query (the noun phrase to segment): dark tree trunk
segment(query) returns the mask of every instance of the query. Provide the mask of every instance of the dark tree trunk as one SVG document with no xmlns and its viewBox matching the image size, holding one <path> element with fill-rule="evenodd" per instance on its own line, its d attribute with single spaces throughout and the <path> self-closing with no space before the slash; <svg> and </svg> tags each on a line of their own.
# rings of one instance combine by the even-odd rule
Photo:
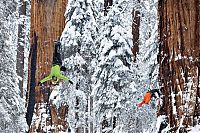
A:
<svg viewBox="0 0 200 133">
<path fill-rule="evenodd" d="M 28 106 L 27 104 L 26 120 L 29 127 L 31 124 L 32 119 L 34 110 L 35 102 L 35 90 L 36 84 L 35 79 L 36 81 L 35 77 L 36 71 L 37 55 L 37 37 L 35 33 L 34 34 L 32 44 L 30 52 L 29 61 L 30 62 L 29 65 L 29 81 L 27 93 L 27 100 Z"/>
<path fill-rule="evenodd" d="M 110 6 L 114 5 L 113 4 L 113 0 L 104 0 L 104 14 L 106 17 L 108 10 L 109 12 Z"/>
<path fill-rule="evenodd" d="M 190 127 L 195 125 L 200 124 L 200 106 L 199 101 L 200 93 L 199 89 L 200 67 L 200 27 L 199 23 L 200 21 L 200 7 L 199 9 L 200 1 L 198 0 L 159 0 L 159 25 L 160 39 L 161 43 L 159 49 L 159 58 L 158 58 L 160 66 L 159 72 L 160 74 L 160 81 L 161 91 L 163 95 L 158 112 L 158 116 L 165 115 L 165 122 L 163 121 L 161 125 L 160 131 L 167 126 L 169 126 L 171 132 L 186 132 Z"/>
<path fill-rule="evenodd" d="M 140 12 L 137 10 L 133 10 L 132 15 L 133 20 L 132 27 L 133 41 L 133 46 L 132 50 L 134 57 L 134 63 L 136 60 L 136 56 L 139 51 L 139 34 L 140 20 Z"/>
<path fill-rule="evenodd" d="M 17 73 L 20 78 L 19 79 L 19 88 L 21 92 L 20 93 L 21 97 L 23 97 L 23 85 L 24 69 L 24 53 L 25 37 L 25 33 L 24 29 L 25 31 L 24 19 L 23 22 L 18 25 L 18 39 L 17 54 Z M 20 0 L 21 6 L 19 8 L 19 14 L 21 18 L 23 15 L 23 17 L 26 16 L 26 2 L 24 0 Z"/>
<path fill-rule="evenodd" d="M 103 119 L 101 126 L 102 124 L 102 133 L 106 133 L 107 131 L 108 130 L 104 130 L 109 127 L 108 121 L 107 120 L 105 115 L 104 117 L 104 121 Z"/>
<path fill-rule="evenodd" d="M 80 98 L 78 96 L 76 97 L 76 107 L 75 108 L 76 108 L 76 110 L 79 110 L 79 104 L 80 104 L 80 100 L 79 100 Z M 78 112 L 75 112 L 75 119 L 76 119 L 76 121 L 79 121 L 80 118 L 79 118 L 79 113 Z M 77 133 L 81 133 L 82 132 L 81 127 L 78 126 L 76 130 Z M 78 85 L 79 86 L 79 85 Z M 79 88 L 79 87 L 78 88 Z M 78 90 L 78 89 L 77 89 Z"/>
</svg>

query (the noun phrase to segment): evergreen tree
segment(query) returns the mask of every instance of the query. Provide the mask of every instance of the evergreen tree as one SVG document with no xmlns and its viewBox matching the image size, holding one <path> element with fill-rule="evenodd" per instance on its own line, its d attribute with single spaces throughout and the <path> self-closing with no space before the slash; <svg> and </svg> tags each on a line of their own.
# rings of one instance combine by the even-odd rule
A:
<svg viewBox="0 0 200 133">
<path fill-rule="evenodd" d="M 89 110 L 85 110 L 86 106 L 87 106 L 87 102 L 90 102 L 88 98 L 91 91 L 91 76 L 93 72 L 93 60 L 95 56 L 96 50 L 94 45 L 96 36 L 97 28 L 96 30 L 95 12 L 93 8 L 93 2 L 89 0 L 70 0 L 68 6 L 65 16 L 67 21 L 66 26 L 61 38 L 62 40 L 64 56 L 64 64 L 67 68 L 67 74 L 74 82 L 74 86 L 65 86 L 66 90 L 63 94 L 63 100 L 68 100 L 69 108 L 70 108 L 69 113 L 69 118 L 70 126 L 74 129 L 78 127 L 76 130 L 80 130 L 80 128 L 86 121 L 87 117 L 83 115 Z M 76 119 L 76 121 L 73 120 Z"/>
<path fill-rule="evenodd" d="M 139 51 L 136 57 L 137 57 L 135 62 L 134 65 L 134 70 L 135 74 L 134 78 L 136 90 L 137 90 L 131 99 L 132 107 L 130 107 L 130 113 L 125 117 L 133 118 L 128 120 L 129 122 L 129 130 L 138 132 L 142 132 L 147 130 L 150 131 L 155 131 L 156 111 L 156 106 L 157 102 L 156 100 L 152 98 L 150 103 L 149 105 L 145 105 L 141 108 L 137 108 L 136 105 L 143 100 L 144 94 L 150 89 L 158 89 L 158 64 L 157 60 L 158 50 L 158 37 L 157 28 L 158 30 L 157 21 L 157 1 L 153 0 L 149 0 L 151 1 L 142 1 L 138 3 L 140 8 L 138 8 L 139 11 L 141 15 L 140 16 L 140 24 L 139 35 L 140 33 L 139 40 Z M 151 122 L 154 121 L 153 123 Z"/>
<path fill-rule="evenodd" d="M 23 100 L 20 96 L 20 92 L 18 84 L 18 77 L 16 71 L 16 59 L 17 37 L 17 1 L 9 0 L 4 0 L 0 2 L 0 16 L 2 16 L 0 20 L 0 30 L 1 34 L 0 39 L 0 89 L 0 121 L 0 131 L 3 132 L 25 132 L 26 128 L 25 117 L 24 119 L 25 111 L 24 113 L 25 108 L 25 104 Z"/>
<path fill-rule="evenodd" d="M 118 126 L 123 125 L 122 121 L 122 115 L 121 117 L 122 112 L 126 110 L 125 104 L 131 93 L 135 86 L 131 86 L 132 84 L 132 53 L 131 49 L 132 45 L 131 30 L 131 19 L 126 19 L 131 17 L 131 7 L 127 6 L 130 1 L 121 0 L 119 1 L 113 1 L 113 5 L 109 7 L 109 11 L 105 14 L 101 12 L 98 18 L 99 34 L 98 42 L 99 46 L 96 59 L 98 60 L 93 77 L 93 84 L 94 82 L 92 94 L 94 98 L 94 114 L 95 122 L 94 120 L 95 127 L 95 131 L 100 132 L 105 132 L 111 130 L 115 128 L 121 128 Z M 103 5 L 100 1 L 98 5 Z"/>
</svg>

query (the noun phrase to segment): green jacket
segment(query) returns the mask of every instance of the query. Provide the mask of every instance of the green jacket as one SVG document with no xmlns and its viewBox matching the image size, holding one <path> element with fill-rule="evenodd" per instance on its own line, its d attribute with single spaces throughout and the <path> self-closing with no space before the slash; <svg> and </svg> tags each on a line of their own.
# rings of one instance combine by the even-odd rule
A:
<svg viewBox="0 0 200 133">
<path fill-rule="evenodd" d="M 58 78 L 60 80 L 69 80 L 69 78 L 65 76 L 62 75 L 60 70 L 60 66 L 59 65 L 55 65 L 53 66 L 52 66 L 51 70 L 50 75 L 49 75 L 40 81 L 40 83 L 43 83 L 47 81 L 52 79 L 52 76 L 54 76 Z"/>
</svg>

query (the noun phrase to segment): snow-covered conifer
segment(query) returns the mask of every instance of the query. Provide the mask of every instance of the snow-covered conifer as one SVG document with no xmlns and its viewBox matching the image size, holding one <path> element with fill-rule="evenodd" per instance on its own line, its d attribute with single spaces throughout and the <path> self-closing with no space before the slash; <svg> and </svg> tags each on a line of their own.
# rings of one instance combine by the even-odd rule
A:
<svg viewBox="0 0 200 133">
<path fill-rule="evenodd" d="M 68 75 L 74 83 L 74 85 L 64 87 L 67 89 L 63 94 L 68 94 L 62 99 L 67 99 L 70 108 L 69 117 L 70 125 L 72 128 L 79 127 L 85 123 L 86 116 L 83 115 L 87 112 L 86 108 L 88 100 L 88 97 L 91 91 L 91 76 L 93 72 L 93 59 L 95 56 L 96 51 L 95 46 L 95 41 L 97 29 L 96 24 L 95 16 L 95 12 L 93 8 L 93 2 L 90 0 L 69 0 L 67 10 L 65 15 L 66 17 L 66 25 L 61 38 L 63 46 L 64 58 L 64 64 L 67 68 L 67 72 L 66 75 Z M 73 121 L 74 118 L 78 121 Z"/>
<path fill-rule="evenodd" d="M 140 32 L 139 41 L 139 50 L 136 61 L 134 64 L 134 69 L 136 73 L 134 80 L 136 85 L 137 90 L 135 94 L 132 98 L 131 102 L 135 104 L 130 110 L 131 114 L 126 114 L 133 119 L 129 120 L 131 126 L 130 130 L 138 132 L 142 132 L 148 130 L 154 129 L 155 125 L 155 121 L 154 123 L 151 122 L 156 120 L 156 102 L 153 98 L 150 104 L 151 105 L 144 106 L 141 108 L 139 108 L 139 112 L 137 107 L 135 107 L 138 103 L 142 101 L 145 93 L 150 89 L 158 89 L 158 64 L 157 60 L 158 50 L 158 35 L 157 28 L 158 30 L 157 13 L 157 0 L 152 0 L 148 1 L 141 1 L 140 4 L 140 29 L 139 34 Z"/>
<path fill-rule="evenodd" d="M 105 132 L 114 128 L 119 128 L 119 125 L 124 124 L 120 122 L 122 118 L 120 115 L 125 109 L 125 104 L 127 99 L 130 95 L 130 92 L 135 88 L 132 86 L 132 53 L 131 49 L 132 47 L 132 43 L 131 24 L 132 20 L 127 18 L 131 18 L 131 9 L 129 6 L 129 1 L 123 0 L 118 1 L 114 1 L 113 4 L 109 9 L 109 10 L 104 17 L 103 13 L 99 14 L 98 20 L 99 30 L 99 36 L 98 40 L 99 46 L 96 59 L 98 60 L 93 77 L 94 88 L 93 86 L 92 96 L 94 97 L 94 117 L 96 118 L 94 122 L 96 130 L 101 132 L 101 128 Z M 108 124 L 103 124 L 106 120 Z M 101 125 L 102 123 L 102 127 L 98 127 Z"/>
<path fill-rule="evenodd" d="M 18 77 L 16 73 L 16 59 L 17 37 L 17 1 L 9 0 L 4 0 L 0 1 L 0 17 L 1 15 L 0 24 L 0 30 L 1 34 L 0 39 L 0 91 L 0 132 L 25 132 L 26 128 L 27 128 L 25 118 L 25 102 L 20 96 L 20 92 L 18 84 Z"/>
</svg>

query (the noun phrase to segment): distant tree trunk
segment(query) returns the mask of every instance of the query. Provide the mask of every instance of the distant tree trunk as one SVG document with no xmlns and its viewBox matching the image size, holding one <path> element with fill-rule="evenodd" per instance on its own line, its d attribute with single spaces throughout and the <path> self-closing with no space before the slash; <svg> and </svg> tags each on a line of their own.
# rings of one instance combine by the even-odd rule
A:
<svg viewBox="0 0 200 133">
<path fill-rule="evenodd" d="M 117 117 L 115 116 L 113 116 L 113 124 L 112 122 L 113 126 L 112 124 L 113 129 L 116 128 L 117 124 Z"/>
<path fill-rule="evenodd" d="M 200 24 L 199 26 L 200 18 L 200 7 L 199 9 L 200 1 L 198 0 L 159 0 L 159 14 L 160 18 L 159 22 L 160 38 L 161 43 L 159 49 L 159 58 L 160 67 L 159 71 L 160 75 L 160 81 L 161 91 L 163 95 L 158 112 L 158 116 L 164 116 L 165 119 L 161 122 L 160 131 L 169 125 L 170 132 L 179 132 L 183 133 L 188 132 L 189 128 L 198 124 L 200 124 L 200 106 L 199 101 L 200 93 L 199 89 L 200 77 Z"/>
<path fill-rule="evenodd" d="M 18 29 L 18 39 L 17 54 L 17 73 L 19 77 L 19 88 L 21 92 L 20 91 L 20 96 L 23 97 L 23 85 L 24 69 L 24 52 L 25 38 L 25 34 L 24 30 L 25 26 L 24 23 L 24 19 L 20 24 L 19 22 Z M 26 2 L 24 0 L 20 0 L 20 4 L 21 4 L 19 8 L 19 14 L 20 18 L 26 16 Z"/>
<path fill-rule="evenodd" d="M 78 95 L 76 98 L 76 106 L 75 106 L 77 111 L 78 109 L 79 111 L 79 105 L 80 107 L 79 103 L 80 104 L 79 100 L 80 102 Z M 81 133 L 82 131 L 80 126 L 78 124 L 77 127 L 76 131 L 77 133 Z M 75 117 L 76 121 L 79 121 L 80 117 L 79 119 L 79 113 L 77 112 L 75 112 Z M 77 89 L 78 91 L 78 88 Z"/>
<path fill-rule="evenodd" d="M 136 60 L 136 56 L 139 51 L 139 34 L 140 20 L 140 12 L 138 10 L 134 9 L 133 8 L 132 17 L 133 21 L 132 26 L 133 42 L 133 46 L 132 50 L 134 57 L 134 63 Z"/>
<path fill-rule="evenodd" d="M 109 12 L 110 6 L 114 5 L 113 4 L 113 0 L 104 0 L 104 14 L 106 17 L 108 10 Z"/>
<path fill-rule="evenodd" d="M 101 126 L 102 124 L 102 133 L 106 133 L 107 132 L 106 128 L 110 127 L 109 126 L 108 122 L 106 118 L 106 116 L 104 116 L 104 121 L 103 119 Z"/>
<path fill-rule="evenodd" d="M 88 100 L 88 105 L 89 107 L 88 108 L 89 116 L 92 116 L 93 106 L 93 98 L 91 95 Z M 90 131 L 87 133 L 93 133 L 94 129 L 93 131 L 93 123 L 94 122 L 90 121 L 88 129 Z M 89 121 L 89 120 L 88 119 L 88 121 Z"/>
<path fill-rule="evenodd" d="M 31 26 L 30 37 L 32 41 L 35 35 L 37 35 L 37 52 L 35 56 L 36 62 L 34 65 L 29 59 L 29 70 L 28 87 L 27 94 L 28 110 L 26 118 L 30 127 L 29 132 L 47 132 L 51 131 L 53 133 L 61 132 L 66 132 L 68 125 L 66 118 L 68 111 L 68 106 L 62 106 L 58 109 L 54 104 L 49 101 L 49 97 L 51 92 L 53 88 L 48 86 L 49 83 L 46 83 L 44 88 L 38 86 L 38 82 L 43 78 L 49 74 L 52 64 L 54 48 L 54 41 L 58 39 L 62 32 L 64 28 L 65 24 L 65 19 L 64 15 L 66 8 L 67 0 L 49 0 L 45 1 L 41 0 L 31 0 Z M 36 71 L 32 72 L 32 69 L 35 64 Z M 35 48 L 34 47 L 34 43 L 31 43 L 31 47 Z M 32 112 L 33 116 L 29 116 Z M 32 74 L 29 74 L 31 70 Z M 34 98 L 32 102 L 32 98 Z M 35 104 L 33 103 L 35 100 Z"/>
<path fill-rule="evenodd" d="M 104 0 L 104 16 L 106 16 L 109 11 L 110 7 L 113 6 L 113 0 Z M 106 116 L 104 116 L 104 119 L 101 123 L 101 129 L 103 133 L 107 132 L 106 128 L 110 127 L 109 126 L 108 122 L 106 118 Z"/>
</svg>

